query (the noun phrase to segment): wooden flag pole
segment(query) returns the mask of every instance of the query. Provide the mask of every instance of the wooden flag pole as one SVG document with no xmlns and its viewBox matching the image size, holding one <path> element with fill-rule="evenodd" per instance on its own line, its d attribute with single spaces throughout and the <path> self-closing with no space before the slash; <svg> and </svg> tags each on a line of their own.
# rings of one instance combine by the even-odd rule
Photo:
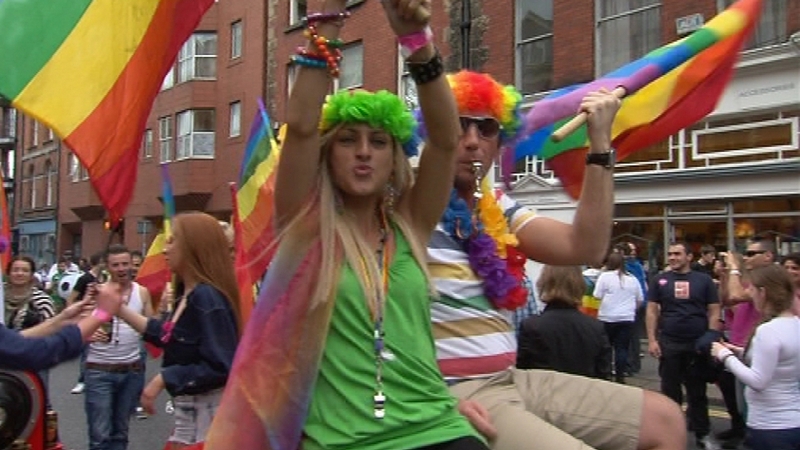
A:
<svg viewBox="0 0 800 450">
<path fill-rule="evenodd" d="M 581 112 L 572 119 L 564 124 L 551 135 L 551 140 L 555 142 L 559 142 L 578 129 L 586 122 L 588 115 L 586 112 Z M 619 86 L 610 92 L 620 99 L 624 98 L 626 94 L 625 87 Z"/>
</svg>

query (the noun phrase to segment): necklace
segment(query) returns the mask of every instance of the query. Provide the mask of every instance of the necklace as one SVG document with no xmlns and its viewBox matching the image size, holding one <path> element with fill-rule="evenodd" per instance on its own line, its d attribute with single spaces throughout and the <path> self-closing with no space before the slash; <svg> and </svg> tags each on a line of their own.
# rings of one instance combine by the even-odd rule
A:
<svg viewBox="0 0 800 450">
<path fill-rule="evenodd" d="M 385 348 L 384 311 L 389 279 L 388 274 L 389 264 L 386 246 L 388 233 L 386 215 L 382 213 L 379 245 L 375 255 L 381 277 L 381 283 L 376 283 L 375 290 L 376 301 L 373 328 L 375 371 L 375 387 L 373 395 L 373 416 L 377 419 L 383 419 L 385 415 L 386 396 L 383 389 L 383 364 L 388 356 Z M 365 264 L 364 257 L 361 265 Z"/>
</svg>

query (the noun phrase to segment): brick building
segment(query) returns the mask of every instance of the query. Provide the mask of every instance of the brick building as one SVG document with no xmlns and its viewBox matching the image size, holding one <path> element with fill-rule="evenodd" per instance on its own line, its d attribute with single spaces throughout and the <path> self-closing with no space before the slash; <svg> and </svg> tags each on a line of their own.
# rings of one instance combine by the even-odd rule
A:
<svg viewBox="0 0 800 450">
<path fill-rule="evenodd" d="M 766 10 L 757 31 L 718 110 L 706 120 L 617 166 L 617 225 L 614 238 L 636 240 L 652 263 L 657 263 L 665 239 L 682 238 L 728 247 L 754 232 L 768 230 L 782 248 L 800 244 L 800 187 L 795 176 L 800 165 L 798 126 L 800 102 L 800 0 L 765 0 Z M 305 43 L 299 18 L 320 5 L 306 0 L 223 0 L 212 8 L 182 53 L 155 104 L 145 134 L 135 195 L 125 222 L 125 242 L 133 248 L 145 248 L 161 221 L 159 162 L 169 160 L 178 210 L 201 209 L 226 219 L 231 209 L 228 182 L 235 180 L 249 125 L 255 112 L 255 97 L 264 97 L 273 120 L 282 122 L 295 70 L 288 60 L 296 47 Z M 435 39 L 451 71 L 464 66 L 491 73 L 501 82 L 515 84 L 524 95 L 527 108 L 552 89 L 590 80 L 696 28 L 730 4 L 732 0 L 502 0 L 451 0 L 433 3 Z M 344 57 L 341 76 L 333 88 L 389 89 L 414 102 L 413 87 L 403 69 L 397 46 L 377 1 L 351 0 L 347 5 L 353 14 L 343 29 Z M 59 248 L 86 253 L 103 247 L 103 210 L 71 158 L 64 156 L 59 209 Z M 568 219 L 574 207 L 541 161 L 532 160 L 519 163 L 514 196 L 548 215 Z"/>
<path fill-rule="evenodd" d="M 16 172 L 14 168 L 17 145 L 17 115 L 16 110 L 11 107 L 8 101 L 0 96 L 0 175 L 6 197 L 8 207 L 11 211 L 5 211 L 11 221 L 14 217 L 14 177 Z M 11 246 L 16 246 L 17 242 L 13 242 Z"/>
</svg>

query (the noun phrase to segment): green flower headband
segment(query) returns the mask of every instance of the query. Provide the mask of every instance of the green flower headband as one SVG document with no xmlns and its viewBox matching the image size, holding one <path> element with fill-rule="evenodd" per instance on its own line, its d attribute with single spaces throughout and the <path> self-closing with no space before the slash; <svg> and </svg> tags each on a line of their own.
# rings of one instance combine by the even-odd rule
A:
<svg viewBox="0 0 800 450">
<path fill-rule="evenodd" d="M 362 90 L 355 91 L 340 91 L 328 97 L 323 107 L 319 128 L 321 133 L 325 133 L 336 126 L 343 123 L 364 123 L 372 127 L 384 130 L 400 142 L 407 157 L 417 156 L 420 140 L 416 134 L 417 123 L 412 114 L 397 96 L 385 90 L 378 91 L 374 93 Z"/>
</svg>

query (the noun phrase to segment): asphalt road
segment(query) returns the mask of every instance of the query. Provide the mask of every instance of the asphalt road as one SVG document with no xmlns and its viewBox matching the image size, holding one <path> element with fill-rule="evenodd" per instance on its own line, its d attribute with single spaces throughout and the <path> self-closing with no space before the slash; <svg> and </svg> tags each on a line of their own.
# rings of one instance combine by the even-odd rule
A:
<svg viewBox="0 0 800 450">
<path fill-rule="evenodd" d="M 87 450 L 87 429 L 82 395 L 74 395 L 69 392 L 76 382 L 78 373 L 78 362 L 76 360 L 62 364 L 50 372 L 50 386 L 51 402 L 54 408 L 59 414 L 59 434 L 65 450 Z M 143 420 L 131 419 L 129 450 L 161 450 L 171 430 L 172 424 L 172 417 L 163 411 L 167 397 L 164 392 L 159 399 L 158 414 Z M 727 429 L 729 425 L 728 417 L 721 404 L 717 388 L 712 385 L 708 386 L 711 405 L 712 429 L 717 432 Z M 649 389 L 658 389 L 658 380 L 655 361 L 648 356 L 643 360 L 643 370 L 638 376 L 629 379 L 629 383 Z M 147 365 L 147 380 L 154 376 L 161 361 L 150 359 Z M 695 450 L 694 437 L 690 432 L 687 442 L 687 450 Z M 535 444 L 531 448 L 535 450 Z"/>
</svg>

